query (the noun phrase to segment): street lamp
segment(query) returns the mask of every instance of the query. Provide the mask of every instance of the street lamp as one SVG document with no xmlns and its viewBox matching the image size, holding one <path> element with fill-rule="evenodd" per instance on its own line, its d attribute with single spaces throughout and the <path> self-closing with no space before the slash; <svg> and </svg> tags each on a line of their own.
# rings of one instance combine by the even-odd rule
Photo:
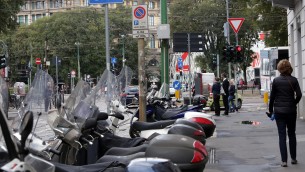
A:
<svg viewBox="0 0 305 172">
<path fill-rule="evenodd" d="M 122 58 L 123 64 L 123 68 L 125 65 L 125 60 L 126 62 L 125 55 L 125 35 L 121 35 L 122 40 L 123 44 L 122 42 L 123 45 L 122 50 L 123 60 Z"/>
<path fill-rule="evenodd" d="M 75 44 L 77 47 L 77 54 L 78 68 L 78 80 L 80 80 L 80 75 L 81 77 L 80 72 L 80 62 L 79 57 L 80 59 L 79 54 L 79 47 L 80 43 L 78 42 L 75 43 Z"/>
</svg>

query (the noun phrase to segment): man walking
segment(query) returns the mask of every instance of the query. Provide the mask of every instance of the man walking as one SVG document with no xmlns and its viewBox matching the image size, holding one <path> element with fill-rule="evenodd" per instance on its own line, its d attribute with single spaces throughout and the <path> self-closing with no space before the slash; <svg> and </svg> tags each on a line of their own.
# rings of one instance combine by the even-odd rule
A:
<svg viewBox="0 0 305 172">
<path fill-rule="evenodd" d="M 228 115 L 229 109 L 228 99 L 229 91 L 229 86 L 230 84 L 227 78 L 227 75 L 224 73 L 222 73 L 222 76 L 221 74 L 223 81 L 222 85 L 224 92 L 223 96 L 222 94 L 223 100 L 223 102 L 225 109 L 224 115 Z"/>
</svg>

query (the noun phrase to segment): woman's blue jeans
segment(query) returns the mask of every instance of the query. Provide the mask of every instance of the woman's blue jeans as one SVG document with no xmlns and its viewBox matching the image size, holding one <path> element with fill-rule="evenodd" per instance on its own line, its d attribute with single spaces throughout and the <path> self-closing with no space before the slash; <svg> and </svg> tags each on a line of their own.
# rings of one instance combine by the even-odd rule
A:
<svg viewBox="0 0 305 172">
<path fill-rule="evenodd" d="M 235 104 L 234 103 L 234 96 L 231 96 L 231 94 L 228 98 L 228 106 L 230 111 L 233 110 L 237 109 L 236 108 Z M 230 105 L 231 103 L 231 107 Z"/>
</svg>

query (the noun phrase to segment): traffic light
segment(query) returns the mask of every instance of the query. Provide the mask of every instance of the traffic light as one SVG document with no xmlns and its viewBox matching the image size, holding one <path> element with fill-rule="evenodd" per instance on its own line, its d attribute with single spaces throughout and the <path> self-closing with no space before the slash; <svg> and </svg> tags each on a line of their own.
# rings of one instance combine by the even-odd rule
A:
<svg viewBox="0 0 305 172">
<path fill-rule="evenodd" d="M 212 57 L 212 64 L 213 68 L 216 68 L 217 66 L 217 57 L 218 56 L 214 55 Z"/>
<path fill-rule="evenodd" d="M 243 50 L 241 46 L 239 45 L 238 44 L 235 48 L 236 54 L 236 62 L 242 62 L 243 59 L 242 54 L 242 50 Z"/>
<path fill-rule="evenodd" d="M 228 46 L 229 61 L 227 62 L 234 62 L 235 60 L 235 53 L 236 55 L 235 51 L 235 47 L 230 45 L 231 46 Z"/>
<path fill-rule="evenodd" d="M 224 46 L 222 50 L 223 59 L 227 61 L 228 57 L 227 56 L 227 46 Z"/>
<path fill-rule="evenodd" d="M 5 68 L 7 66 L 6 57 L 5 55 L 1 55 L 0 58 L 0 69 Z"/>
</svg>

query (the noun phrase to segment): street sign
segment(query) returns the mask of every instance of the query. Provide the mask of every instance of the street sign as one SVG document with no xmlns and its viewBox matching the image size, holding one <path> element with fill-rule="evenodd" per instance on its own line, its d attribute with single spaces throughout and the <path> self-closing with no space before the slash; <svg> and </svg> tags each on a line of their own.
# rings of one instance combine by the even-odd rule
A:
<svg viewBox="0 0 305 172">
<path fill-rule="evenodd" d="M 176 52 L 188 52 L 188 33 L 174 33 L 173 36 L 173 51 Z M 190 51 L 193 52 L 203 52 L 203 46 L 204 42 L 203 38 L 203 34 L 199 33 L 190 33 Z"/>
<path fill-rule="evenodd" d="M 178 68 L 181 69 L 183 68 L 183 64 L 182 59 L 180 62 L 178 59 Z"/>
<path fill-rule="evenodd" d="M 133 6 L 132 9 L 132 14 L 133 18 L 132 22 L 133 30 L 141 29 L 142 30 L 148 30 L 147 7 L 147 5 L 140 5 L 136 6 Z"/>
<path fill-rule="evenodd" d="M 118 63 L 117 62 L 117 58 L 116 57 L 112 57 L 111 59 L 111 63 L 114 64 Z"/>
<path fill-rule="evenodd" d="M 177 90 L 180 90 L 181 88 L 181 83 L 178 81 L 174 81 L 173 84 L 173 88 Z"/>
<path fill-rule="evenodd" d="M 89 0 L 88 4 L 93 4 L 91 5 L 98 4 L 111 4 L 118 3 L 122 3 L 125 1 L 123 0 Z"/>
<path fill-rule="evenodd" d="M 229 18 L 228 21 L 235 33 L 238 33 L 240 28 L 243 23 L 245 19 L 243 18 Z"/>
<path fill-rule="evenodd" d="M 133 30 L 133 38 L 145 38 L 149 37 L 149 31 L 147 30 Z"/>
<path fill-rule="evenodd" d="M 41 59 L 40 58 L 36 58 L 36 64 L 39 65 L 41 64 Z"/>
</svg>

